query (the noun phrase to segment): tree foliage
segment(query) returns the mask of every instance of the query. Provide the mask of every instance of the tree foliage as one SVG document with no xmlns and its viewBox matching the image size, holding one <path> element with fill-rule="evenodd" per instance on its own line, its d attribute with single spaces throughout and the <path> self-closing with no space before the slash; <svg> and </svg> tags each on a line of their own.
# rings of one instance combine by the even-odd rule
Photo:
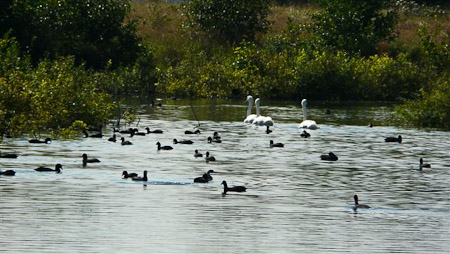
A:
<svg viewBox="0 0 450 254">
<path fill-rule="evenodd" d="M 21 55 L 18 44 L 14 39 L 6 38 L 0 39 L 0 88 L 0 134 L 8 133 L 15 136 L 25 133 L 36 135 L 43 133 L 53 133 L 70 132 L 88 125 L 96 126 L 109 120 L 113 105 L 110 102 L 110 96 L 98 90 L 97 85 L 102 77 L 85 70 L 84 66 L 76 66 L 74 57 L 64 57 L 53 60 L 42 60 L 35 69 L 31 66 L 30 57 Z"/>
<path fill-rule="evenodd" d="M 260 32 L 266 32 L 268 28 L 269 24 L 267 17 L 270 11 L 270 0 L 254 0 L 250 1 L 242 0 L 189 0 L 185 6 L 185 14 L 188 20 L 188 26 L 198 28 L 212 38 L 220 40 L 225 40 L 231 42 L 240 42 L 242 39 L 253 40 L 256 34 Z"/>
<path fill-rule="evenodd" d="M 388 7 L 392 1 L 388 0 L 318 0 L 317 2 L 323 7 L 322 11 L 312 16 L 316 26 L 315 31 L 320 43 L 327 46 L 352 53 L 360 52 L 363 55 L 370 55 L 375 53 L 379 42 L 383 40 L 390 39 L 394 33 L 394 27 L 397 17 L 396 12 Z"/>
<path fill-rule="evenodd" d="M 20 1 L 6 0 L 1 3 L 3 17 L 0 21 L 0 33 L 12 28 L 12 36 L 16 37 L 22 47 L 30 52 L 34 62 L 47 56 L 53 57 L 74 55 L 78 63 L 86 62 L 89 67 L 102 68 L 111 59 L 114 66 L 133 63 L 141 49 L 138 39 L 135 34 L 135 26 L 133 22 L 126 22 L 126 18 L 130 9 L 129 0 L 26 0 Z"/>
</svg>

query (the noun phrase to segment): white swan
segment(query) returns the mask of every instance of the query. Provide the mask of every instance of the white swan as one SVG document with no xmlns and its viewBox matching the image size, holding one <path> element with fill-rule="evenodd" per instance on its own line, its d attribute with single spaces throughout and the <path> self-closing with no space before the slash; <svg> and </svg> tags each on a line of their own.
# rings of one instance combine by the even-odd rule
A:
<svg viewBox="0 0 450 254">
<path fill-rule="evenodd" d="M 246 101 L 248 104 L 247 112 L 247 116 L 245 120 L 244 119 L 244 123 L 253 123 L 254 119 L 258 116 L 255 114 L 251 114 L 253 102 L 253 97 L 250 95 L 248 95 Z"/>
<path fill-rule="evenodd" d="M 301 102 L 302 107 L 303 111 L 303 121 L 299 126 L 299 128 L 316 129 L 318 129 L 319 128 L 316 123 L 315 121 L 311 120 L 307 120 L 307 108 L 306 110 L 307 104 L 307 100 L 305 99 L 304 98 Z"/>
<path fill-rule="evenodd" d="M 261 116 L 260 111 L 260 100 L 258 97 L 255 101 L 256 110 L 257 116 L 254 120 L 253 123 L 254 124 L 262 126 L 273 126 L 274 124 L 274 122 L 271 117 L 269 117 Z"/>
</svg>

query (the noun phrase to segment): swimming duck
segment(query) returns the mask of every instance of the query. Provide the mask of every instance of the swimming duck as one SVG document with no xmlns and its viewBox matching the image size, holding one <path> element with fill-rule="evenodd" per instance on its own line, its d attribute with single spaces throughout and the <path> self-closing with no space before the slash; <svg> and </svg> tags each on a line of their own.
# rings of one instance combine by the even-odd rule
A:
<svg viewBox="0 0 450 254">
<path fill-rule="evenodd" d="M 29 140 L 29 143 L 45 143 L 47 144 L 51 142 L 51 138 L 47 138 L 43 141 L 37 139 L 33 139 Z"/>
<path fill-rule="evenodd" d="M 355 211 L 357 208 L 361 208 L 366 209 L 371 208 L 370 206 L 363 204 L 359 204 L 358 200 L 358 196 L 356 195 L 354 195 L 355 206 L 353 208 Z"/>
<path fill-rule="evenodd" d="M 5 171 L 0 171 L 0 175 L 10 176 L 14 176 L 16 172 L 13 170 L 7 170 Z"/>
<path fill-rule="evenodd" d="M 213 156 L 208 156 L 210 155 L 209 152 L 206 152 L 206 157 L 205 158 L 206 162 L 212 161 L 216 161 L 215 157 Z"/>
<path fill-rule="evenodd" d="M 87 153 L 86 155 L 84 152 L 82 156 L 83 160 L 83 165 L 86 165 L 88 163 L 98 163 L 101 161 L 95 158 L 93 159 L 88 159 Z"/>
<path fill-rule="evenodd" d="M 195 158 L 202 157 L 203 157 L 203 154 L 199 153 L 198 150 L 195 150 L 194 156 Z"/>
<path fill-rule="evenodd" d="M 148 127 L 144 128 L 147 130 L 147 134 L 153 133 L 156 134 L 162 134 L 163 132 L 163 131 L 158 129 L 156 130 L 150 131 L 150 128 Z"/>
<path fill-rule="evenodd" d="M 113 132 L 118 132 L 122 134 L 131 134 L 132 130 L 132 128 L 130 128 L 127 130 L 119 130 L 114 127 L 113 128 Z"/>
<path fill-rule="evenodd" d="M 385 142 L 395 142 L 402 143 L 402 137 L 400 134 L 397 138 L 395 137 L 389 137 L 385 138 Z"/>
<path fill-rule="evenodd" d="M 304 131 L 299 135 L 303 138 L 309 138 L 311 136 L 310 133 L 306 132 L 306 130 L 302 130 Z"/>
<path fill-rule="evenodd" d="M 17 158 L 18 156 L 19 155 L 9 153 L 5 154 L 4 153 L 2 154 L 0 150 L 0 158 Z"/>
<path fill-rule="evenodd" d="M 182 140 L 178 141 L 177 139 L 173 139 L 173 143 L 176 144 L 193 144 L 194 142 L 190 140 Z"/>
<path fill-rule="evenodd" d="M 284 144 L 280 143 L 274 143 L 274 141 L 272 140 L 270 140 L 270 145 L 271 149 L 273 147 L 284 147 Z"/>
<path fill-rule="evenodd" d="M 156 145 L 158 146 L 158 150 L 172 150 L 173 148 L 174 147 L 168 146 L 161 146 L 160 142 L 157 142 Z"/>
<path fill-rule="evenodd" d="M 194 181 L 194 182 L 201 183 L 206 183 L 212 180 L 213 180 L 212 176 L 209 174 L 214 173 L 214 170 L 209 170 L 200 177 L 195 178 Z"/>
<path fill-rule="evenodd" d="M 332 161 L 337 161 L 338 159 L 338 158 L 333 152 L 329 152 L 329 154 L 327 155 L 322 155 L 320 156 L 321 160 Z"/>
<path fill-rule="evenodd" d="M 221 143 L 223 142 L 219 139 L 214 139 L 210 137 L 207 138 L 208 143 L 213 143 L 211 142 L 217 143 Z"/>
<path fill-rule="evenodd" d="M 216 130 L 213 134 L 213 139 L 218 140 L 222 139 L 221 138 L 221 137 L 217 131 Z"/>
<path fill-rule="evenodd" d="M 194 179 L 194 183 L 205 183 L 209 182 L 207 173 L 205 173 L 200 177 L 198 177 Z"/>
<path fill-rule="evenodd" d="M 127 171 L 123 171 L 122 175 L 124 179 L 125 177 L 125 179 L 128 178 L 136 177 L 139 175 L 136 173 L 128 173 Z"/>
<path fill-rule="evenodd" d="M 111 142 L 116 142 L 116 134 L 112 134 L 114 135 L 107 140 Z"/>
<path fill-rule="evenodd" d="M 121 143 L 122 147 L 124 145 L 134 145 L 129 141 L 125 141 L 125 138 L 123 137 L 121 137 Z"/>
<path fill-rule="evenodd" d="M 266 126 L 266 133 L 269 134 L 273 131 L 271 129 L 270 131 L 270 126 Z"/>
<path fill-rule="evenodd" d="M 63 170 L 61 163 L 60 165 L 59 163 L 55 165 L 55 169 L 48 168 L 46 167 L 42 167 L 42 166 L 38 168 L 35 169 L 35 171 L 42 172 L 52 172 L 61 173 L 62 168 Z"/>
<path fill-rule="evenodd" d="M 147 171 L 146 169 L 143 173 L 144 176 L 142 177 L 137 177 L 139 176 L 133 177 L 132 176 L 132 180 L 135 181 L 148 181 L 147 176 Z"/>
<path fill-rule="evenodd" d="M 424 164 L 423 162 L 423 158 L 420 158 L 419 163 L 420 161 L 419 169 L 422 170 L 422 168 L 431 168 L 431 165 L 429 164 Z"/>
<path fill-rule="evenodd" d="M 83 132 L 85 136 L 85 138 L 89 137 L 94 138 L 102 138 L 104 135 L 102 133 L 92 134 L 94 135 L 89 135 L 89 133 L 85 130 L 83 130 Z"/>
<path fill-rule="evenodd" d="M 198 130 L 193 131 L 187 130 L 183 133 L 187 134 L 200 134 L 201 133 L 200 130 L 196 129 Z"/>
<path fill-rule="evenodd" d="M 141 132 L 140 133 L 136 127 L 134 130 L 133 128 L 131 134 L 130 132 L 130 137 L 132 137 L 136 135 L 140 136 L 144 136 L 148 133 Z"/>
<path fill-rule="evenodd" d="M 370 122 L 368 126 L 370 128 L 374 127 L 372 126 L 374 125 Z"/>
<path fill-rule="evenodd" d="M 228 187 L 227 183 L 224 179 L 222 182 L 222 185 L 224 185 L 224 192 L 222 193 L 226 194 L 228 192 L 245 192 L 247 188 L 243 186 L 238 186 Z"/>
</svg>

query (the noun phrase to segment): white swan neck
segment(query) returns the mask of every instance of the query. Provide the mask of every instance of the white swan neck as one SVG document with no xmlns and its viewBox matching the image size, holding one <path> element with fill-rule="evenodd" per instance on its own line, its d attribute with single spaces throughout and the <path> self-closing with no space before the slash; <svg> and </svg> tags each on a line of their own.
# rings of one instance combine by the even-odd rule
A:
<svg viewBox="0 0 450 254">
<path fill-rule="evenodd" d="M 255 100 L 256 112 L 257 116 L 260 116 L 261 115 L 260 110 L 260 103 L 258 99 L 256 102 Z"/>
<path fill-rule="evenodd" d="M 248 100 L 247 117 L 248 116 L 251 114 L 253 104 L 253 100 Z"/>
<path fill-rule="evenodd" d="M 306 104 L 302 106 L 303 114 L 303 119 L 304 121 L 307 120 L 307 113 Z"/>
</svg>

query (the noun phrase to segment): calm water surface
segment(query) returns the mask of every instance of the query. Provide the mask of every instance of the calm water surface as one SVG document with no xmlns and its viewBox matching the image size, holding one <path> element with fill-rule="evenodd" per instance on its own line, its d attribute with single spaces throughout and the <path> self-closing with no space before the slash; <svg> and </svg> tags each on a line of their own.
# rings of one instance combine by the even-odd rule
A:
<svg viewBox="0 0 450 254">
<path fill-rule="evenodd" d="M 56 140 L 51 144 L 30 144 L 24 139 L 4 139 L 0 145 L 1 151 L 19 153 L 18 159 L 0 159 L 0 169 L 15 169 L 16 177 L 0 176 L 0 252 L 5 253 L 434 253 L 450 253 L 450 153 L 450 132 L 384 127 L 391 111 L 389 107 L 353 106 L 334 105 L 330 116 L 325 114 L 325 106 L 310 102 L 309 117 L 317 121 L 321 129 L 312 131 L 309 139 L 300 139 L 301 108 L 293 103 L 263 103 L 262 114 L 272 116 L 276 123 L 271 134 L 265 134 L 265 128 L 244 125 L 246 105 L 239 101 L 195 101 L 193 107 L 200 122 L 201 135 L 184 135 L 184 131 L 193 128 L 197 123 L 188 101 L 163 101 L 163 108 L 140 107 L 140 128 L 163 129 L 166 133 L 128 138 L 135 145 L 126 147 L 106 141 L 112 134 L 109 127 L 104 130 L 104 139 L 82 138 L 71 140 Z M 145 185 L 120 178 L 122 170 L 140 173 L 148 169 L 150 181 Z M 222 179 L 233 185 L 245 185 L 248 189 L 246 193 L 222 195 Z M 32 170 L 41 165 L 52 167 L 59 162 L 64 166 L 63 174 L 41 173 Z M 206 184 L 194 184 L 193 179 L 210 169 L 216 170 L 213 181 Z M 203 159 L 192 157 L 195 148 L 204 153 L 208 151 L 217 158 L 216 162 L 207 164 Z M 100 159 L 101 163 L 82 168 L 81 153 Z M 353 194 L 358 194 L 361 202 L 374 208 L 352 211 Z M 207 144 L 206 139 L 218 130 L 224 141 L 220 144 Z M 339 158 L 336 162 L 321 161 L 319 155 L 334 151 Z M 384 143 L 384 137 L 403 135 L 403 144 Z M 431 169 L 418 171 L 420 156 L 433 165 Z M 156 151 L 156 141 L 175 147 L 172 151 Z M 172 138 L 194 140 L 194 145 L 172 144 Z M 285 148 L 268 148 L 270 139 L 285 144 Z M 367 128 L 368 122 L 375 122 L 375 128 Z"/>
</svg>

